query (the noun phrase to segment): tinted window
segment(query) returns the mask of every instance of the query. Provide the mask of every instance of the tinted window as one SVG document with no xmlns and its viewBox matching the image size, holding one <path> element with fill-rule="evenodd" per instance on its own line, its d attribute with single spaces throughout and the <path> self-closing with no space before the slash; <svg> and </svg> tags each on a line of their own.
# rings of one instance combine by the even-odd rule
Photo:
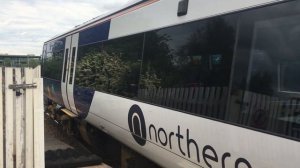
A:
<svg viewBox="0 0 300 168">
<path fill-rule="evenodd" d="M 280 73 L 278 77 L 280 82 L 279 87 L 280 91 L 287 92 L 296 92 L 300 93 L 300 74 L 294 72 L 300 72 L 300 60 L 294 61 L 296 62 L 289 61 L 281 63 L 279 68 L 279 73 Z"/>
<path fill-rule="evenodd" d="M 73 80 L 74 67 L 75 59 L 76 51 L 76 47 L 73 47 L 72 50 L 72 55 L 70 61 L 71 61 L 70 66 L 70 75 L 69 84 L 72 84 Z"/>
<path fill-rule="evenodd" d="M 43 60 L 44 68 L 44 77 L 57 80 L 61 80 L 62 73 L 63 59 L 63 54 L 64 50 L 62 50 L 60 51 L 46 54 L 49 55 Z"/>
<path fill-rule="evenodd" d="M 61 39 L 60 39 L 54 42 L 52 49 L 52 52 L 58 52 L 64 49 L 65 47 L 65 38 Z"/>
<path fill-rule="evenodd" d="M 240 21 L 236 59 L 236 65 L 231 95 L 230 108 L 228 115 L 229 120 L 245 125 L 256 128 L 270 131 L 294 137 L 300 137 L 300 91 L 300 50 L 299 46 L 300 42 L 300 5 L 299 0 L 258 9 L 242 13 Z"/>
<path fill-rule="evenodd" d="M 102 47 L 100 44 L 96 44 L 85 46 L 79 47 L 79 51 L 77 67 L 76 72 L 76 84 L 80 86 L 92 88 L 95 90 L 119 95 L 127 97 L 134 97 L 137 95 L 137 91 L 139 78 L 141 59 L 142 54 L 143 38 L 144 38 L 143 34 L 138 34 L 140 35 L 135 35 L 116 39 L 104 42 Z"/>
<path fill-rule="evenodd" d="M 96 43 L 84 46 L 78 46 L 77 62 L 76 64 L 75 85 L 83 87 L 97 88 L 95 86 L 95 76 L 98 72 L 98 68 L 99 69 L 96 65 L 98 61 L 95 55 L 101 52 L 102 44 L 103 43 Z"/>
<path fill-rule="evenodd" d="M 91 104 L 96 86 L 95 84 L 96 82 L 96 77 L 99 70 L 99 68 L 97 65 L 97 61 L 100 61 L 94 56 L 98 53 L 100 53 L 102 47 L 102 43 L 97 42 L 99 43 L 95 43 L 83 46 L 79 46 L 78 48 L 76 66 L 75 74 L 75 78 L 74 93 L 73 91 L 75 104 L 77 110 L 81 115 L 88 112 Z"/>
<path fill-rule="evenodd" d="M 116 94 L 127 97 L 136 97 L 137 93 L 139 77 L 141 63 L 143 42 L 144 34 L 132 35 L 134 36 L 125 37 L 109 41 L 104 43 L 103 53 L 106 54 L 107 59 L 102 60 L 107 63 L 103 66 L 104 70 L 102 74 L 103 76 L 101 83 L 102 90 L 107 92 Z"/>
<path fill-rule="evenodd" d="M 78 45 L 80 46 L 94 43 L 106 40 L 108 39 L 109 30 L 110 26 L 110 21 L 109 21 L 102 23 L 95 26 L 87 29 L 81 32 L 80 32 L 79 36 L 79 40 Z"/>
<path fill-rule="evenodd" d="M 47 44 L 48 48 L 47 50 L 44 50 L 43 59 L 43 76 L 47 78 L 58 80 L 61 80 L 62 74 L 63 58 L 65 43 L 65 38 L 61 38 L 63 39 L 56 40 L 56 41 L 52 43 L 53 42 Z M 44 49 L 46 49 L 46 46 L 44 46 Z"/>
<path fill-rule="evenodd" d="M 226 16 L 224 17 L 218 17 L 163 29 L 146 33 L 146 37 L 144 55 L 141 78 L 140 83 L 139 98 L 149 102 L 198 114 L 202 114 L 219 118 L 223 117 L 226 102 L 230 76 L 235 37 L 236 20 L 235 16 Z"/>
<path fill-rule="evenodd" d="M 69 50 L 68 47 L 65 51 L 64 62 L 64 67 L 63 78 L 63 82 L 65 82 L 66 78 L 66 74 L 67 70 L 66 72 L 67 66 L 67 62 L 68 64 L 67 59 L 69 54 Z"/>
</svg>

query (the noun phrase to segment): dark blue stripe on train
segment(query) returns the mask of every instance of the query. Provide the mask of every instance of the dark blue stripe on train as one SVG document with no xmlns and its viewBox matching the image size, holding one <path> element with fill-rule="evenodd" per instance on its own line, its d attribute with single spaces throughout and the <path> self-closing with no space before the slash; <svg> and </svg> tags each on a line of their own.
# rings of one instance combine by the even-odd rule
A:
<svg viewBox="0 0 300 168">
<path fill-rule="evenodd" d="M 93 43 L 105 40 L 109 39 L 108 38 L 110 26 L 110 20 L 95 26 L 87 29 L 79 33 L 79 46 Z"/>
<path fill-rule="evenodd" d="M 89 111 L 89 109 L 91 105 L 95 90 L 89 88 L 81 87 L 75 85 L 74 88 L 74 98 L 75 104 L 77 111 L 79 114 L 79 118 L 85 118 L 87 115 Z M 44 95 L 51 100 L 55 102 L 61 106 L 64 106 L 61 89 L 61 83 L 60 81 L 47 78 L 43 78 L 44 80 Z"/>
<path fill-rule="evenodd" d="M 82 87 L 74 85 L 74 93 L 73 91 L 75 104 L 78 114 L 79 112 L 80 118 L 85 118 L 87 115 L 93 99 L 94 93 L 95 92 L 94 90 L 90 88 Z"/>
</svg>

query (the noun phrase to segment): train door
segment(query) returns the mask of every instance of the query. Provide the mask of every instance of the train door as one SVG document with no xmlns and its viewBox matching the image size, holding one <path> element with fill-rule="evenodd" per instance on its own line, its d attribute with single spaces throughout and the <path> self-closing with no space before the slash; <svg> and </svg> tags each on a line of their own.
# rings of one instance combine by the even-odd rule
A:
<svg viewBox="0 0 300 168">
<path fill-rule="evenodd" d="M 77 110 L 76 110 L 74 98 L 73 93 L 74 83 L 77 54 L 78 44 L 79 35 L 78 33 L 67 37 L 66 40 L 63 68 L 62 74 L 61 87 L 63 100 L 66 107 L 74 113 L 77 114 Z"/>
</svg>

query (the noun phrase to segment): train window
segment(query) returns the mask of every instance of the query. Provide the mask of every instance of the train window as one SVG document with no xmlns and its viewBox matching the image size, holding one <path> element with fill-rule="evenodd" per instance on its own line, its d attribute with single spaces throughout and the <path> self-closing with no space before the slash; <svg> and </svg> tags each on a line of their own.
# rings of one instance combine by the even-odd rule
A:
<svg viewBox="0 0 300 168">
<path fill-rule="evenodd" d="M 87 44 L 89 45 L 80 46 L 78 47 L 77 62 L 79 62 L 90 53 L 94 52 L 98 53 L 96 52 L 101 52 L 102 50 L 102 42 L 96 42 L 98 43 Z"/>
<path fill-rule="evenodd" d="M 64 65 L 63 78 L 63 82 L 65 82 L 67 69 L 67 61 L 69 49 L 67 48 L 65 52 L 64 61 Z"/>
<path fill-rule="evenodd" d="M 44 64 L 43 62 L 44 68 L 44 77 L 51 79 L 58 80 L 60 81 L 61 79 L 62 70 L 63 62 L 63 54 L 64 50 L 60 50 L 52 53 L 47 53 L 47 57 L 44 58 Z"/>
<path fill-rule="evenodd" d="M 258 129 L 266 130 L 287 136 L 296 138 L 300 138 L 300 121 L 299 123 L 300 112 L 300 49 L 298 45 L 300 42 L 300 1 L 293 1 L 244 12 L 241 15 L 236 57 L 236 66 L 233 79 L 233 85 L 231 93 L 230 107 L 228 119 L 234 122 Z"/>
<path fill-rule="evenodd" d="M 295 60 L 297 61 L 287 61 L 279 63 L 279 74 L 278 79 L 280 83 L 279 85 L 280 91 L 285 92 L 295 93 L 300 94 L 300 74 L 294 72 L 300 72 L 300 60 Z"/>
<path fill-rule="evenodd" d="M 85 87 L 89 87 L 95 89 L 94 86 L 94 75 L 98 73 L 98 69 L 97 66 L 94 66 L 96 61 L 97 61 L 97 58 L 94 57 L 96 54 L 101 52 L 102 48 L 102 43 L 94 43 L 87 45 L 78 47 L 77 61 L 76 65 L 75 84 L 76 86 Z"/>
<path fill-rule="evenodd" d="M 65 38 L 61 38 L 63 39 L 56 40 L 53 45 L 52 50 L 52 52 L 57 52 L 63 50 L 65 47 Z"/>
<path fill-rule="evenodd" d="M 235 15 L 229 15 L 185 24 L 146 33 L 144 56 L 138 98 L 148 102 L 181 110 L 200 115 L 204 115 L 217 118 L 223 118 L 228 95 L 228 90 L 236 31 L 235 30 L 237 20 Z"/>
<path fill-rule="evenodd" d="M 44 45 L 43 64 L 43 77 L 54 80 L 58 80 L 60 81 L 62 77 L 62 72 L 63 60 L 64 48 L 65 38 L 62 38 L 50 43 Z M 54 47 L 49 47 L 52 46 Z"/>
<path fill-rule="evenodd" d="M 78 47 L 77 56 L 75 75 L 74 86 L 74 99 L 77 111 L 80 112 L 84 112 L 89 111 L 89 110 L 92 100 L 95 88 L 94 89 L 95 76 L 97 75 L 98 71 L 98 67 L 94 64 L 97 60 L 98 59 L 94 57 L 94 54 L 101 52 L 102 48 L 102 43 L 100 42 L 90 44 L 81 46 Z"/>
<path fill-rule="evenodd" d="M 109 30 L 110 26 L 110 21 L 105 21 L 107 22 L 102 23 L 84 30 L 79 33 L 79 40 L 78 44 L 79 46 L 88 45 L 100 42 L 108 39 Z"/>
<path fill-rule="evenodd" d="M 112 93 L 123 96 L 133 98 L 137 96 L 139 78 L 141 63 L 143 46 L 144 34 L 131 35 L 133 36 L 124 37 L 104 42 L 103 48 L 103 52 L 107 58 L 103 60 L 108 65 L 102 65 L 106 72 L 101 74 L 103 77 L 101 83 L 102 90 L 107 92 Z"/>
<path fill-rule="evenodd" d="M 76 47 L 73 47 L 72 50 L 72 56 L 70 62 L 71 60 L 70 67 L 70 71 L 69 84 L 72 84 L 73 82 L 74 68 L 75 59 L 76 53 Z"/>
<path fill-rule="evenodd" d="M 136 35 L 125 37 L 103 42 L 103 46 L 98 45 L 88 45 L 84 47 L 80 47 L 79 56 L 76 73 L 76 82 L 79 86 L 88 87 L 98 91 L 101 91 L 116 94 L 121 96 L 130 97 L 134 97 L 137 95 L 138 79 L 140 68 L 142 51 L 143 39 L 143 34 Z"/>
</svg>

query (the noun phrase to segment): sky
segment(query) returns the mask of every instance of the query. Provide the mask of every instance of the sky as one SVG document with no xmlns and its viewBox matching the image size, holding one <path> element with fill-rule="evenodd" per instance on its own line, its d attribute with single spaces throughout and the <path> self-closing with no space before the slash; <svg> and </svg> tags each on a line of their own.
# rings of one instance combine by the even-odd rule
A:
<svg viewBox="0 0 300 168">
<path fill-rule="evenodd" d="M 26 55 L 28 54 L 41 55 L 42 51 L 43 43 L 53 37 L 68 31 L 76 26 L 81 24 L 98 16 L 114 10 L 116 10 L 135 0 L 0 0 L 1 7 L 0 12 L 0 54 L 19 54 Z"/>
</svg>

